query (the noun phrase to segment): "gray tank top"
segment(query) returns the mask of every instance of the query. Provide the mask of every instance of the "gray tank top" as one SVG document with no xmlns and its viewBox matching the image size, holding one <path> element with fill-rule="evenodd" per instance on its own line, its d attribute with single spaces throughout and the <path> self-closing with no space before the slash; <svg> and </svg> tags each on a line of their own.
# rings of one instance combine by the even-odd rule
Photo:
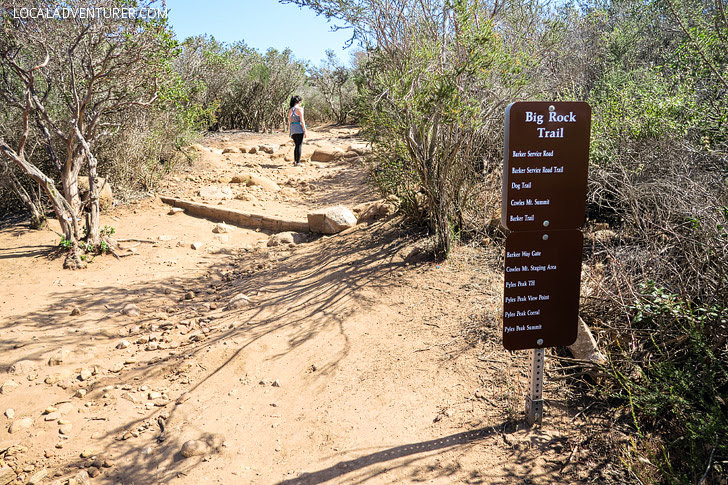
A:
<svg viewBox="0 0 728 485">
<path fill-rule="evenodd" d="M 301 122 L 301 116 L 295 112 L 295 107 L 291 109 L 290 116 L 291 124 L 290 126 L 291 134 L 303 134 L 304 132 L 303 126 Z"/>
</svg>

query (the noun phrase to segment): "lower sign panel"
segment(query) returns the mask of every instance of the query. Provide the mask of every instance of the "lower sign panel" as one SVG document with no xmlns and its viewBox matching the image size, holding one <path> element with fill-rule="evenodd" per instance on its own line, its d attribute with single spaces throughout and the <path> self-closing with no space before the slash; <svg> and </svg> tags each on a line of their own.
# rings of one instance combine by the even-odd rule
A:
<svg viewBox="0 0 728 485">
<path fill-rule="evenodd" d="M 542 231 L 514 232 L 509 235 L 506 242 L 503 325 L 503 344 L 507 350 L 516 350 L 571 345 L 577 337 L 583 240 L 583 236 L 580 230 L 565 230 L 561 231 Z"/>
</svg>

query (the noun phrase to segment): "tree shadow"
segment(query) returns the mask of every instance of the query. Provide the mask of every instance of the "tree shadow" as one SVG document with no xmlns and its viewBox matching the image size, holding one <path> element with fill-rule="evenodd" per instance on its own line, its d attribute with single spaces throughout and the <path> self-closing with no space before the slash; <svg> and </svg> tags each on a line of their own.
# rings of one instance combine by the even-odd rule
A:
<svg viewBox="0 0 728 485">
<path fill-rule="evenodd" d="M 409 477 L 412 482 L 428 482 L 444 479 L 466 483 L 512 483 L 516 479 L 524 479 L 523 474 L 515 466 L 527 466 L 534 458 L 534 454 L 541 454 L 555 449 L 560 450 L 564 448 L 563 438 L 554 438 L 537 430 L 530 432 L 529 450 L 512 449 L 510 462 L 503 465 L 502 470 L 507 477 L 502 481 L 496 480 L 488 470 L 464 470 L 462 466 L 456 462 L 441 466 L 426 465 L 416 466 L 416 462 L 433 456 L 432 452 L 437 452 L 438 457 L 449 451 L 456 451 L 460 454 L 473 447 L 483 443 L 488 439 L 503 438 L 525 428 L 525 423 L 520 421 L 506 421 L 494 426 L 490 426 L 448 435 L 441 438 L 393 447 L 347 460 L 343 460 L 327 468 L 314 472 L 304 473 L 297 477 L 278 482 L 278 485 L 314 485 L 331 481 L 353 483 L 363 483 L 395 470 L 415 466 Z M 535 479 L 538 474 L 530 474 L 529 479 Z M 538 473 L 545 476 L 549 473 Z"/>
<path fill-rule="evenodd" d="M 391 273 L 405 265 L 404 259 L 398 256 L 413 238 L 401 233 L 393 220 L 372 224 L 367 229 L 321 238 L 302 247 L 243 251 L 204 268 L 204 273 L 165 277 L 124 287 L 110 286 L 89 290 L 81 288 L 55 292 L 49 296 L 50 303 L 41 309 L 0 323 L 4 337 L 0 345 L 0 353 L 16 361 L 22 352 L 22 359 L 45 363 L 49 349 L 65 348 L 82 353 L 92 339 L 95 345 L 111 345 L 121 339 L 119 329 L 131 330 L 130 337 L 162 333 L 166 324 L 214 316 L 211 321 L 185 324 L 200 340 L 187 342 L 173 351 L 139 352 L 137 364 L 125 365 L 120 374 L 102 369 L 94 382 L 74 382 L 72 390 L 82 387 L 88 390 L 87 400 L 101 399 L 105 386 L 155 378 L 225 341 L 239 340 L 233 353 L 215 368 L 210 369 L 185 392 L 193 394 L 234 361 L 249 347 L 265 336 L 285 330 L 288 337 L 285 351 L 268 357 L 273 360 L 293 351 L 322 332 L 333 329 L 344 337 L 344 345 L 320 371 L 324 374 L 334 369 L 349 352 L 349 343 L 342 324 L 351 314 L 371 303 L 366 293 L 371 290 L 385 291 L 392 284 Z M 118 439 L 125 431 L 148 424 L 153 431 L 160 413 L 167 413 L 166 423 L 174 421 L 177 405 L 173 402 L 162 408 L 154 408 L 119 420 L 99 438 L 99 442 L 110 441 L 100 453 L 110 455 L 125 466 L 107 474 L 124 483 L 154 483 L 183 474 L 203 458 L 199 457 L 180 460 L 177 454 L 182 443 L 172 435 L 158 444 L 153 440 L 123 441 Z M 241 294 L 251 297 L 251 305 L 229 310 L 223 309 L 234 296 Z M 137 303 L 142 313 L 137 317 L 124 316 L 119 311 L 128 303 Z M 112 353 L 104 368 L 124 360 L 124 354 Z M 72 319 L 68 309 L 70 301 L 82 314 Z M 7 331 L 18 324 L 24 327 L 22 334 Z M 50 374 L 55 369 L 44 367 L 40 371 Z M 218 306 L 217 310 L 206 309 L 212 302 Z M 0 367 L 7 368 L 12 362 L 0 362 Z M 194 293 L 194 298 L 184 299 L 188 292 Z M 160 313 L 166 313 L 169 319 L 160 319 Z"/>
</svg>

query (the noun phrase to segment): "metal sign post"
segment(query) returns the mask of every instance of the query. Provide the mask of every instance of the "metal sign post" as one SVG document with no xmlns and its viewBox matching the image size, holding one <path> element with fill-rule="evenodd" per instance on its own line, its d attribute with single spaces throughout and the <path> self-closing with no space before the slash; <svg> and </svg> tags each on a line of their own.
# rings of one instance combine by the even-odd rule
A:
<svg viewBox="0 0 728 485">
<path fill-rule="evenodd" d="M 529 425 L 542 424 L 543 402 L 544 348 L 571 345 L 577 337 L 583 235 L 579 229 L 584 221 L 587 185 L 591 112 L 589 105 L 583 102 L 518 102 L 510 104 L 506 111 L 502 210 L 501 223 L 510 232 L 506 240 L 504 273 L 503 344 L 507 350 L 532 349 L 529 392 L 526 398 L 526 415 Z"/>
<path fill-rule="evenodd" d="M 526 418 L 529 425 L 542 425 L 543 407 L 542 391 L 543 383 L 544 355 L 544 349 L 532 349 L 529 376 L 530 383 L 529 392 L 526 398 Z"/>
</svg>

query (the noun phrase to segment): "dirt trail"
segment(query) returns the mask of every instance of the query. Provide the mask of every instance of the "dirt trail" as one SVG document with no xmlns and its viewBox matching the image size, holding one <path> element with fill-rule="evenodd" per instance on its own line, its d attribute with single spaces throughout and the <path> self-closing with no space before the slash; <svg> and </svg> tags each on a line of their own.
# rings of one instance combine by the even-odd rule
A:
<svg viewBox="0 0 728 485">
<path fill-rule="evenodd" d="M 568 401 L 547 379 L 549 425 L 542 429 L 526 430 L 522 421 L 526 354 L 507 354 L 499 346 L 498 304 L 502 282 L 497 250 L 460 248 L 449 262 L 437 264 L 423 260 L 415 237 L 402 230 L 396 217 L 362 225 L 335 236 L 314 237 L 296 246 L 267 247 L 268 234 L 240 228 L 223 235 L 212 233 L 214 223 L 182 214 L 168 215 L 169 208 L 154 197 L 108 212 L 101 222 L 114 227 L 119 238 L 154 242 L 124 242 L 128 256 L 96 258 L 84 272 L 65 272 L 53 254 L 59 237 L 51 231 L 36 232 L 11 224 L 0 230 L 0 275 L 6 283 L 0 299 L 0 382 L 13 381 L 0 396 L 0 413 L 14 409 L 13 420 L 0 415 L 0 471 L 6 463 L 19 473 L 17 484 L 46 469 L 45 484 L 90 472 L 92 484 L 289 483 L 574 483 L 582 476 Z M 210 138 L 197 164 L 166 178 L 159 193 L 203 202 L 197 191 L 207 185 L 230 186 L 235 199 L 206 202 L 284 217 L 304 217 L 308 210 L 339 203 L 350 206 L 376 198 L 359 163 L 345 160 L 294 167 L 281 155 L 221 153 L 227 145 L 285 143 L 286 135 L 238 133 Z M 271 192 L 229 184 L 229 177 L 242 170 L 252 170 L 275 181 L 284 189 Z M 315 131 L 308 142 L 342 146 L 355 142 L 353 130 Z M 202 454 L 186 458 L 180 452 L 188 440 L 201 440 Z M 240 293 L 251 301 L 233 309 L 227 306 Z M 200 250 L 191 249 L 191 242 L 202 242 Z"/>
</svg>

